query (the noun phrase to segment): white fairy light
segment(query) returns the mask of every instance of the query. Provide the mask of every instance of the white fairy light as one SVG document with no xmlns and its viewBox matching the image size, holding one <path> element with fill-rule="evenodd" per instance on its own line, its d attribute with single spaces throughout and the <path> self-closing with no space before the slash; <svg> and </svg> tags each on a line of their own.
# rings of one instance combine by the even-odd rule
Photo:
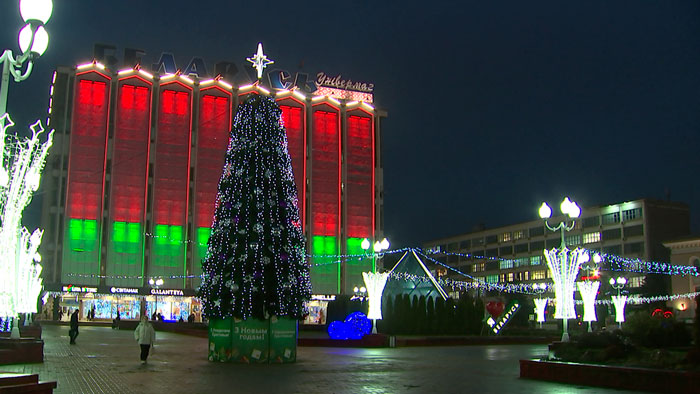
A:
<svg viewBox="0 0 700 394">
<path fill-rule="evenodd" d="M 597 295 L 600 285 L 600 281 L 583 281 L 581 282 L 577 282 L 578 289 L 581 294 L 582 299 L 584 308 L 583 321 L 590 322 L 597 321 L 596 313 L 595 308 L 595 303 Z"/>
<path fill-rule="evenodd" d="M 382 273 L 364 272 L 362 273 L 369 300 L 369 308 L 367 317 L 373 321 L 373 333 L 376 333 L 376 319 L 382 319 L 381 303 L 383 291 L 390 273 Z"/>
<path fill-rule="evenodd" d="M 537 318 L 537 322 L 541 323 L 546 321 L 545 320 L 545 315 L 546 307 L 548 303 L 549 299 L 547 298 L 536 298 L 535 300 L 534 298 L 535 307 L 535 311 Z"/>
<path fill-rule="evenodd" d="M 627 300 L 627 295 L 621 295 L 619 296 L 612 296 L 613 305 L 615 306 L 616 316 L 616 321 L 620 324 L 625 321 L 624 315 L 624 311 Z"/>
<path fill-rule="evenodd" d="M 2 219 L 0 230 L 0 317 L 14 317 L 19 313 L 37 313 L 37 303 L 42 287 L 40 256 L 37 251 L 44 231 L 37 228 L 33 233 L 21 225 L 23 211 L 31 201 L 33 193 L 38 189 L 41 175 L 53 138 L 53 130 L 49 133 L 46 141 L 41 143 L 39 139 L 44 130 L 39 121 L 31 126 L 32 138 L 21 140 L 14 134 L 8 135 L 6 130 L 14 124 L 7 113 L 0 120 L 0 141 L 2 141 L 2 160 L 0 173 L 7 174 L 7 182 L 0 184 L 0 212 Z"/>
</svg>

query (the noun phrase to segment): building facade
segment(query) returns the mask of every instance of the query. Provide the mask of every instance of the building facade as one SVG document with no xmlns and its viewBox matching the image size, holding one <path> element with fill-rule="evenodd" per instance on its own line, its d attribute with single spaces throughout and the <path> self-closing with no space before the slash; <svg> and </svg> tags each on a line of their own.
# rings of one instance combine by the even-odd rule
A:
<svg viewBox="0 0 700 394">
<path fill-rule="evenodd" d="M 361 272 L 373 269 L 374 261 L 368 258 L 340 264 L 337 255 L 362 253 L 360 245 L 364 237 L 373 240 L 382 236 L 383 185 L 381 159 L 381 120 L 386 114 L 374 107 L 372 89 L 360 84 L 352 84 L 318 74 L 318 82 L 299 87 L 288 81 L 289 74 L 277 69 L 265 74 L 255 83 L 233 85 L 218 77 L 204 79 L 195 73 L 167 73 L 162 58 L 151 73 L 137 65 L 113 70 L 96 61 L 79 66 L 59 68 L 54 75 L 51 91 L 49 127 L 56 130 L 42 187 L 43 201 L 42 228 L 46 229 L 41 247 L 46 288 L 55 291 L 72 291 L 76 293 L 136 295 L 193 296 L 202 273 L 201 262 L 205 256 L 219 182 L 237 105 L 250 94 L 271 95 L 280 105 L 298 191 L 299 206 L 309 254 L 326 256 L 312 259 L 311 276 L 314 294 L 336 294 L 349 292 L 356 283 L 362 283 Z M 163 278 L 164 284 L 157 289 L 149 284 L 149 278 Z"/>
<path fill-rule="evenodd" d="M 700 237 L 688 237 L 663 243 L 671 252 L 670 262 L 674 265 L 687 266 L 691 266 L 700 272 Z M 688 321 L 692 321 L 695 315 L 697 306 L 696 301 L 693 297 L 681 297 L 667 302 L 667 306 L 673 309 L 678 318 Z M 690 275 L 672 276 L 672 293 L 680 295 L 700 292 L 700 277 Z"/>
<path fill-rule="evenodd" d="M 541 218 L 532 221 L 454 236 L 424 243 L 424 248 L 438 253 L 434 255 L 437 260 L 478 280 L 490 283 L 538 283 L 550 278 L 543 249 L 559 248 L 561 244 L 561 233 L 549 231 Z M 568 248 L 582 247 L 587 249 L 629 258 L 637 258 L 647 261 L 669 261 L 670 254 L 662 242 L 689 234 L 690 220 L 689 208 L 686 204 L 646 199 L 594 207 L 584 207 L 572 230 L 565 233 L 565 241 Z M 455 280 L 468 281 L 472 280 L 460 274 L 434 263 L 431 268 L 441 275 Z M 633 292 L 643 284 L 645 276 L 628 272 L 627 289 Z M 564 217 L 554 217 L 549 222 L 556 223 L 563 221 Z M 444 253 L 457 253 L 457 255 L 449 255 Z"/>
</svg>

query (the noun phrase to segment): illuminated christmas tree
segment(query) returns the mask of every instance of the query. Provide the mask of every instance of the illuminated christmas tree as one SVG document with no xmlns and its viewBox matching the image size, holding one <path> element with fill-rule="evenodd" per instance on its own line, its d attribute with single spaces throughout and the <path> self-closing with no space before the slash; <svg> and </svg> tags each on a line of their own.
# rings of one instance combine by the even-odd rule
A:
<svg viewBox="0 0 700 394">
<path fill-rule="evenodd" d="M 265 319 L 271 316 L 286 316 L 297 320 L 304 315 L 304 302 L 310 298 L 311 286 L 305 252 L 305 242 L 299 217 L 297 195 L 287 143 L 285 129 L 281 121 L 281 110 L 273 99 L 253 95 L 238 108 L 230 138 L 223 173 L 220 180 L 211 235 L 208 244 L 208 252 L 203 264 L 204 278 L 199 294 L 203 301 L 204 312 L 210 319 L 232 317 L 242 319 L 254 318 Z"/>
</svg>

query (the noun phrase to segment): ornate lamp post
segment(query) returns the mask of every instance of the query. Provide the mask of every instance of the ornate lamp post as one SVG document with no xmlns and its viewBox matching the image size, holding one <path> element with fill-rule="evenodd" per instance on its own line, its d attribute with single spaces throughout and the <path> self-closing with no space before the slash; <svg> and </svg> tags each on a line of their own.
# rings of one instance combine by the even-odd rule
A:
<svg viewBox="0 0 700 394">
<path fill-rule="evenodd" d="M 547 289 L 547 284 L 543 283 L 536 283 L 532 285 L 533 291 L 538 294 L 538 298 L 534 299 L 535 307 L 535 312 L 539 323 L 539 327 L 542 328 L 542 324 L 545 320 L 545 312 L 548 301 L 548 298 L 542 298 L 541 296 Z"/>
<path fill-rule="evenodd" d="M 617 290 L 617 296 L 612 296 L 612 300 L 615 307 L 616 313 L 616 320 L 618 323 L 620 329 L 623 321 L 624 323 L 624 310 L 627 299 L 627 295 L 621 295 L 620 292 L 621 290 L 627 282 L 626 278 L 622 277 L 616 278 L 610 278 L 609 283 L 613 288 Z"/>
<path fill-rule="evenodd" d="M 22 54 L 15 58 L 11 50 L 6 49 L 0 58 L 0 62 L 3 62 L 2 79 L 0 90 L 0 116 L 6 113 L 7 102 L 9 83 L 9 77 L 11 73 L 16 83 L 27 79 L 32 72 L 34 60 L 43 54 L 47 48 L 49 39 L 48 34 L 43 26 L 47 23 L 51 16 L 53 7 L 52 0 L 21 0 L 19 4 L 20 13 L 26 24 L 20 31 L 18 38 L 20 47 Z M 26 69 L 23 71 L 24 66 L 26 62 Z"/>
<path fill-rule="evenodd" d="M 582 263 L 588 261 L 589 256 L 585 250 L 578 247 L 572 251 L 566 247 L 565 232 L 573 229 L 575 225 L 575 219 L 579 217 L 581 210 L 576 203 L 571 201 L 566 197 L 560 205 L 561 212 L 567 215 L 572 220 L 569 225 L 565 219 L 556 226 L 551 226 L 548 222 L 552 212 L 550 207 L 544 201 L 539 210 L 539 214 L 548 229 L 553 232 L 561 231 L 561 245 L 559 249 L 545 250 L 544 254 L 554 283 L 555 297 L 555 318 L 563 320 L 563 327 L 562 342 L 569 342 L 568 325 L 568 319 L 575 318 L 574 297 L 574 284 Z"/>
<path fill-rule="evenodd" d="M 595 308 L 595 302 L 600 285 L 599 281 L 591 280 L 599 277 L 598 273 L 597 266 L 601 261 L 600 255 L 594 254 L 592 263 L 590 260 L 582 267 L 587 270 L 588 274 L 583 281 L 577 282 L 578 289 L 582 297 L 584 308 L 583 320 L 588 322 L 588 332 L 592 332 L 592 322 L 597 320 Z"/>
<path fill-rule="evenodd" d="M 149 285 L 150 283 L 151 287 L 157 290 L 158 289 L 164 284 L 164 280 L 161 278 L 150 278 L 149 281 Z M 155 298 L 155 304 L 154 313 L 156 313 L 157 315 L 158 299 L 158 295 L 156 291 Z"/>
</svg>

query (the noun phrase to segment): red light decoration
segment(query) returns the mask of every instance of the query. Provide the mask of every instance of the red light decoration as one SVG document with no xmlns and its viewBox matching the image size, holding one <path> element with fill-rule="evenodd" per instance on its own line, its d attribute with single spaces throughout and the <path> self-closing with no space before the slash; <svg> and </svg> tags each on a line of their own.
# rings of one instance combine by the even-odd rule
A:
<svg viewBox="0 0 700 394">
<path fill-rule="evenodd" d="M 339 232 L 340 208 L 340 151 L 341 146 L 338 113 L 316 110 L 314 114 L 314 126 L 312 144 L 312 188 L 311 205 L 313 228 L 313 234 L 323 236 L 338 236 Z"/>
<path fill-rule="evenodd" d="M 305 214 L 305 199 L 306 157 L 305 152 L 306 142 L 305 117 L 303 108 L 289 105 L 280 105 L 282 112 L 282 119 L 286 129 L 288 145 L 288 149 L 292 162 L 292 167 L 297 188 L 297 193 L 299 204 L 300 216 L 302 224 L 302 228 L 305 228 L 304 222 Z"/>
</svg>

